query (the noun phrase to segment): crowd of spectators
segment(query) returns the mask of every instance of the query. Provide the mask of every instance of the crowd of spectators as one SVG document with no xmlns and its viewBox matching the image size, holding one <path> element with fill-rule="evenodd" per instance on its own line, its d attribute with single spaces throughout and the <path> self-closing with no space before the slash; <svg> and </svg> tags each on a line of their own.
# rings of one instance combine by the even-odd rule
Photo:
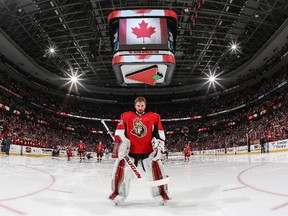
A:
<svg viewBox="0 0 288 216">
<path fill-rule="evenodd" d="M 191 150 L 201 150 L 246 145 L 248 141 L 258 141 L 264 136 L 268 139 L 286 139 L 288 126 L 287 119 L 287 105 L 288 101 L 287 84 L 275 91 L 269 91 L 288 79 L 286 68 L 269 78 L 262 79 L 259 83 L 244 88 L 236 92 L 227 93 L 216 97 L 203 100 L 185 102 L 168 104 L 148 104 L 148 109 L 159 113 L 163 119 L 170 119 L 191 116 L 202 116 L 200 119 L 176 121 L 164 121 L 163 125 L 167 134 L 167 146 L 170 151 L 181 151 L 188 141 L 192 141 Z M 133 109 L 133 101 L 130 105 L 117 104 L 117 109 L 109 104 L 105 104 L 79 101 L 74 98 L 67 98 L 50 94 L 44 91 L 39 91 L 39 87 L 34 88 L 12 79 L 5 72 L 0 72 L 0 104 L 7 106 L 10 110 L 4 108 L 0 109 L 0 116 L 3 134 L 3 124 L 10 128 L 15 144 L 54 148 L 58 146 L 64 149 L 70 144 L 75 146 L 80 139 L 86 143 L 88 150 L 93 151 L 97 142 L 102 141 L 110 150 L 112 146 L 110 138 L 99 121 L 80 119 L 55 114 L 57 111 L 89 117 L 111 119 L 118 119 L 121 113 Z M 210 117 L 206 115 L 219 112 L 236 107 L 246 103 L 243 108 Z M 106 122 L 113 132 L 116 126 L 116 122 Z M 262 98 L 257 100 L 262 94 L 267 94 Z M 93 134 L 89 131 L 99 131 Z M 13 110 L 17 110 L 16 114 Z"/>
</svg>

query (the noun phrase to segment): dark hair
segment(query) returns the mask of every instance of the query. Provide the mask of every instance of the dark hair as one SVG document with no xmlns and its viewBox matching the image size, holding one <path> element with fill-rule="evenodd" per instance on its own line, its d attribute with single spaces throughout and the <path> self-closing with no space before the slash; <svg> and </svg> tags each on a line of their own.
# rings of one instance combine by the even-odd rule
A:
<svg viewBox="0 0 288 216">
<path fill-rule="evenodd" d="M 144 102 L 146 105 L 146 99 L 143 97 L 138 97 L 134 100 L 134 104 L 135 106 L 137 102 Z"/>
</svg>

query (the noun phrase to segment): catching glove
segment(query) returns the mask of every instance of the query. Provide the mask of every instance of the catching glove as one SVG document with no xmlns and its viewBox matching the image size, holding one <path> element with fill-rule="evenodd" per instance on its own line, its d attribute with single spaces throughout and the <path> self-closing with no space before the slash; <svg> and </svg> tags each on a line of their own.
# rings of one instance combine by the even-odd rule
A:
<svg viewBox="0 0 288 216">
<path fill-rule="evenodd" d="M 153 151 L 150 156 L 151 157 L 153 161 L 155 161 L 163 159 L 163 158 L 165 154 L 165 142 L 162 140 L 158 139 L 154 137 L 153 138 L 151 142 L 153 150 Z"/>
</svg>

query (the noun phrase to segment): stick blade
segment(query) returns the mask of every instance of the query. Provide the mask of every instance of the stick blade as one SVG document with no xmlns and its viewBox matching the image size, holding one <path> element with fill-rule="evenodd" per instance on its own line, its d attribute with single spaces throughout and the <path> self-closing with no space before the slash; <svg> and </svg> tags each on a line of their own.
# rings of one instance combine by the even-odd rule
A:
<svg viewBox="0 0 288 216">
<path fill-rule="evenodd" d="M 151 181 L 146 183 L 147 185 L 147 186 L 151 187 L 155 187 L 168 184 L 170 179 L 171 178 L 167 177 L 159 180 Z"/>
</svg>

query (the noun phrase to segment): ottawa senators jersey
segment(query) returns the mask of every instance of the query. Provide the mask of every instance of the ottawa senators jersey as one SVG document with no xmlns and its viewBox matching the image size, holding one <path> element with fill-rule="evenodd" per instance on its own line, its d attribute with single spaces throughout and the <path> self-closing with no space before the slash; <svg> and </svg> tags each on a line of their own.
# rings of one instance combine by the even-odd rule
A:
<svg viewBox="0 0 288 216">
<path fill-rule="evenodd" d="M 161 120 L 159 115 L 153 112 L 149 112 L 144 114 L 140 116 L 133 112 L 126 112 L 121 115 L 121 121 L 118 123 L 115 134 L 118 135 L 123 134 L 129 139 L 131 144 L 130 148 L 130 152 L 136 154 L 141 154 L 150 153 L 153 151 L 152 148 L 151 141 L 153 137 L 160 138 L 165 141 L 165 136 Z"/>
<path fill-rule="evenodd" d="M 190 157 L 190 149 L 186 147 L 184 149 L 184 155 Z"/>
<path fill-rule="evenodd" d="M 66 150 L 66 152 L 72 152 L 73 148 L 72 145 L 69 145 Z"/>
<path fill-rule="evenodd" d="M 104 145 L 101 143 L 100 143 L 96 145 L 96 152 L 99 153 L 103 153 L 104 149 Z"/>
<path fill-rule="evenodd" d="M 80 152 L 84 152 L 85 148 L 85 144 L 83 142 L 79 142 L 81 143 L 78 143 L 78 151 Z"/>
</svg>

